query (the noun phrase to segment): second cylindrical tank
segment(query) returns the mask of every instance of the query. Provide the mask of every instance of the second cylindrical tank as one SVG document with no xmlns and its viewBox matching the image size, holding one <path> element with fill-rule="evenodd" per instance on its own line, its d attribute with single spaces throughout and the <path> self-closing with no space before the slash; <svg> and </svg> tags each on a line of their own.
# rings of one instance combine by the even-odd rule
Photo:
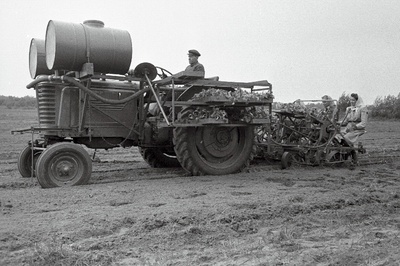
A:
<svg viewBox="0 0 400 266">
<path fill-rule="evenodd" d="M 37 77 L 39 75 L 49 75 L 53 73 L 54 72 L 48 69 L 46 64 L 45 47 L 45 40 L 34 38 L 31 41 L 30 45 L 29 54 L 29 68 L 30 74 L 33 79 Z"/>
</svg>

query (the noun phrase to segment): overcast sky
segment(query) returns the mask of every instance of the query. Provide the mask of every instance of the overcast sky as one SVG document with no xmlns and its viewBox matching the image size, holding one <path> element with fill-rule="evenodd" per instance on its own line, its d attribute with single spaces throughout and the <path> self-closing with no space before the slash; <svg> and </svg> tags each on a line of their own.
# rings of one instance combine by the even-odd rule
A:
<svg viewBox="0 0 400 266">
<path fill-rule="evenodd" d="M 325 93 L 337 99 L 342 93 L 358 92 L 367 104 L 372 104 L 378 96 L 399 95 L 400 88 L 400 0 L 289 0 L 223 0 L 181 0 L 159 1 L 153 0 L 97 1 L 56 1 L 14 0 L 0 2 L 0 27 L 1 31 L 0 52 L 0 95 L 25 96 L 34 95 L 34 91 L 24 88 L 32 80 L 29 73 L 28 58 L 31 38 L 44 39 L 48 20 L 57 20 L 66 22 L 81 23 L 85 20 L 94 19 L 103 21 L 107 27 L 129 31 L 133 44 L 132 68 L 142 62 L 149 62 L 167 69 L 174 73 L 181 71 L 188 65 L 187 54 L 188 49 L 197 49 L 202 55 L 198 60 L 205 65 L 206 77 L 219 76 L 222 81 L 246 81 L 267 80 L 272 83 L 276 101 L 289 102 L 299 99 L 319 99 Z"/>
</svg>

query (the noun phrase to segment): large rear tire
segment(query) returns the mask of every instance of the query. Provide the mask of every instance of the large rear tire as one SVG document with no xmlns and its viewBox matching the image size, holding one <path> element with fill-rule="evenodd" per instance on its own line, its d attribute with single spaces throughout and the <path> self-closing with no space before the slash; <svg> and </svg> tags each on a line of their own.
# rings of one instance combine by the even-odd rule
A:
<svg viewBox="0 0 400 266">
<path fill-rule="evenodd" d="M 40 156 L 36 164 L 36 175 L 39 183 L 43 188 L 47 188 L 63 186 L 83 185 L 89 181 L 92 170 L 92 162 L 88 152 L 79 145 L 71 143 L 58 143 L 48 147 Z"/>
<path fill-rule="evenodd" d="M 32 162 L 32 154 L 31 145 L 28 145 L 23 149 L 19 155 L 18 162 L 17 161 L 18 167 L 18 169 L 22 177 L 26 178 L 29 177 L 35 176 L 35 165 L 37 161 L 37 160 L 42 152 L 41 150 L 34 150 L 33 153 L 33 165 Z M 33 166 L 33 171 L 32 168 L 32 164 Z"/>
<path fill-rule="evenodd" d="M 228 127 L 206 126 L 204 127 L 179 127 L 174 129 L 174 138 L 175 150 L 179 162 L 185 170 L 195 176 L 200 175 L 222 175 L 235 173 L 240 171 L 249 166 L 256 152 L 256 146 L 254 143 L 254 134 L 253 127 Z"/>
<path fill-rule="evenodd" d="M 161 148 L 143 148 L 139 147 L 139 150 L 143 158 L 151 167 L 156 168 L 180 167 L 181 167 L 180 163 L 176 157 L 174 150 L 169 150 Z"/>
<path fill-rule="evenodd" d="M 219 175 L 230 174 L 238 172 L 249 166 L 256 152 L 256 146 L 254 140 L 254 126 L 238 127 L 228 127 L 213 125 L 208 126 L 194 127 L 175 127 L 173 139 L 175 152 L 181 165 L 186 171 L 195 176 L 200 175 Z M 179 119 L 186 120 L 193 110 L 189 108 L 179 113 Z"/>
</svg>

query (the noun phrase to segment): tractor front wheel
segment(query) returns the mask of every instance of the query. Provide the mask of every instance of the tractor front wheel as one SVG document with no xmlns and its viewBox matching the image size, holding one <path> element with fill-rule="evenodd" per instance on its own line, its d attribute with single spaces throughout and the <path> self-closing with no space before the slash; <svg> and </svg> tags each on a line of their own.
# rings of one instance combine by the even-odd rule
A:
<svg viewBox="0 0 400 266">
<path fill-rule="evenodd" d="M 27 178 L 25 177 L 30 177 L 35 176 L 35 165 L 39 156 L 41 155 L 42 151 L 40 150 L 33 150 L 33 164 L 32 161 L 32 152 L 31 145 L 28 145 L 23 149 L 19 155 L 18 162 L 18 169 L 22 177 Z M 33 170 L 32 168 L 33 165 Z"/>
<path fill-rule="evenodd" d="M 48 147 L 40 156 L 36 164 L 36 176 L 40 185 L 44 188 L 49 188 L 54 187 L 65 186 L 82 185 L 87 183 L 90 178 L 92 170 L 92 162 L 88 152 L 79 145 L 71 143 L 58 143 Z"/>
</svg>

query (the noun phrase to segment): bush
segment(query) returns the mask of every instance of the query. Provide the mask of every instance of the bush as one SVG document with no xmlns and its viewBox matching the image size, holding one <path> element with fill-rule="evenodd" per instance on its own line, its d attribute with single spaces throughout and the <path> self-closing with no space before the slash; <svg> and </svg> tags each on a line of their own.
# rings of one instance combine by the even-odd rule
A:
<svg viewBox="0 0 400 266">
<path fill-rule="evenodd" d="M 400 119 L 400 92 L 397 97 L 392 95 L 390 95 L 383 97 L 377 97 L 374 102 L 373 106 L 368 106 L 369 113 L 369 117 L 375 118 L 386 119 Z M 346 107 L 350 106 L 350 95 L 343 92 L 338 101 L 338 108 L 339 112 L 343 115 L 345 113 Z"/>
<path fill-rule="evenodd" d="M 400 92 L 397 97 L 393 95 L 389 95 L 384 97 L 380 97 L 376 98 L 370 113 L 372 117 L 391 119 L 400 119 Z"/>
<path fill-rule="evenodd" d="M 346 113 L 345 112 L 347 107 L 351 105 L 350 102 L 350 95 L 343 92 L 341 96 L 339 97 L 338 102 L 338 110 L 340 114 Z"/>
</svg>

